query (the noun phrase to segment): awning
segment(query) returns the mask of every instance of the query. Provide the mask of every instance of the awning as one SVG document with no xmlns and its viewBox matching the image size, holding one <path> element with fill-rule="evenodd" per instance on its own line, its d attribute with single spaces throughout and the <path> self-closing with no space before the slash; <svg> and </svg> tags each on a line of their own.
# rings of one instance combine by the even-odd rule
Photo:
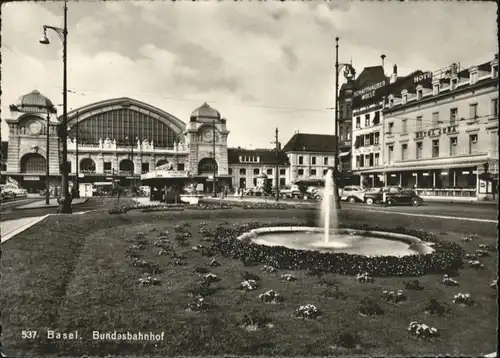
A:
<svg viewBox="0 0 500 358">
<path fill-rule="evenodd" d="M 343 152 L 339 153 L 338 157 L 343 157 L 347 156 L 352 152 L 350 151 L 346 152 Z"/>
</svg>

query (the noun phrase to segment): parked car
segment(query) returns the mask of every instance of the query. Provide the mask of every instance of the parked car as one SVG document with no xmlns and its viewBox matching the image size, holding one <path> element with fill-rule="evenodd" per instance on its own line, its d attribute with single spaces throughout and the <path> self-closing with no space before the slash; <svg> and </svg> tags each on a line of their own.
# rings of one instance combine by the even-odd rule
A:
<svg viewBox="0 0 500 358">
<path fill-rule="evenodd" d="M 388 205 L 409 205 L 418 206 L 423 203 L 423 199 L 416 194 L 414 190 L 408 189 L 404 189 L 400 187 L 385 187 L 383 188 L 376 188 L 369 190 L 367 190 L 364 196 L 364 201 L 369 205 L 383 202 L 383 198 L 384 192 L 386 195 L 386 199 L 385 203 Z"/>
<path fill-rule="evenodd" d="M 2 201 L 5 200 L 11 199 L 15 198 L 15 195 L 12 191 L 8 190 L 2 190 L 0 193 L 0 197 Z"/>
<path fill-rule="evenodd" d="M 285 198 L 300 198 L 302 194 L 301 193 L 297 185 L 294 185 L 290 186 L 285 186 L 284 188 L 280 189 L 280 197 Z"/>
<path fill-rule="evenodd" d="M 351 203 L 360 202 L 364 202 L 366 198 L 364 198 L 366 190 L 360 186 L 345 186 L 342 190 L 340 194 L 340 199 L 344 201 L 347 201 Z"/>
</svg>

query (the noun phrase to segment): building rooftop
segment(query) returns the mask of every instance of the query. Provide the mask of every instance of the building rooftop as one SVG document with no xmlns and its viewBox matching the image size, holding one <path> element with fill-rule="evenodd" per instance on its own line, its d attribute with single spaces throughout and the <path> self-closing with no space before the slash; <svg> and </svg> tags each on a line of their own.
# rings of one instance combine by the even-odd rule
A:
<svg viewBox="0 0 500 358">
<path fill-rule="evenodd" d="M 200 119 L 211 120 L 220 120 L 221 118 L 220 112 L 211 107 L 205 102 L 203 105 L 193 111 L 190 117 L 191 122 L 192 121 L 200 121 Z"/>
<path fill-rule="evenodd" d="M 11 104 L 11 110 L 28 113 L 47 113 L 48 110 L 51 113 L 55 113 L 55 108 L 51 100 L 44 96 L 36 89 L 31 92 L 21 96 L 12 106 Z"/>
<path fill-rule="evenodd" d="M 295 133 L 292 137 L 284 147 L 282 151 L 289 152 L 336 152 L 336 141 L 337 139 L 335 135 L 313 134 L 299 133 Z"/>
<path fill-rule="evenodd" d="M 252 164 L 250 163 L 259 164 L 276 164 L 276 151 L 273 149 L 255 149 L 233 148 L 228 148 L 228 164 Z M 278 151 L 278 165 L 289 165 L 289 161 L 287 156 L 284 151 Z M 245 157 L 243 156 L 256 157 L 260 157 L 260 162 L 254 162 L 240 161 L 239 157 Z"/>
</svg>

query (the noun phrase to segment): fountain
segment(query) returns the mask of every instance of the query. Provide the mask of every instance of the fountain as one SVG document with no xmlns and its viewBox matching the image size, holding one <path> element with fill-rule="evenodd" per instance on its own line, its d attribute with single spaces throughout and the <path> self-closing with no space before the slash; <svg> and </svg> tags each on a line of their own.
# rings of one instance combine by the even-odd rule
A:
<svg viewBox="0 0 500 358">
<path fill-rule="evenodd" d="M 322 200 L 321 209 L 321 219 L 324 229 L 324 241 L 325 245 L 328 245 L 330 240 L 330 232 L 331 228 L 333 233 L 338 229 L 338 216 L 336 199 L 334 183 L 333 176 L 333 171 L 329 169 L 325 177 L 325 188 Z"/>
</svg>

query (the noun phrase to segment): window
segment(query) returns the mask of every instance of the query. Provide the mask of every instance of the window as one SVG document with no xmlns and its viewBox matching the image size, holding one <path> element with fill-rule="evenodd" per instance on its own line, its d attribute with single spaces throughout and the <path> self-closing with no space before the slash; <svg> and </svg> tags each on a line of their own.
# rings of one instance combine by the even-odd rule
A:
<svg viewBox="0 0 500 358">
<path fill-rule="evenodd" d="M 365 162 L 366 166 L 371 166 L 369 167 L 373 166 L 373 154 L 369 154 L 365 156 Z"/>
<path fill-rule="evenodd" d="M 470 84 L 475 84 L 477 82 L 478 78 L 478 73 L 476 72 L 471 72 L 470 77 Z"/>
<path fill-rule="evenodd" d="M 286 179 L 284 178 L 280 178 L 279 183 L 280 187 L 282 187 L 286 185 Z"/>
<path fill-rule="evenodd" d="M 280 171 L 280 175 L 286 175 L 286 169 L 280 169 L 279 173 Z"/>
<path fill-rule="evenodd" d="M 406 104 L 407 100 L 407 95 L 406 94 L 402 96 L 402 104 Z"/>
<path fill-rule="evenodd" d="M 145 173 L 149 172 L 149 163 L 141 163 L 141 173 Z"/>
<path fill-rule="evenodd" d="M 494 119 L 498 118 L 498 97 L 497 99 L 493 99 L 491 102 L 491 115 L 493 118 Z"/>
<path fill-rule="evenodd" d="M 477 134 L 471 134 L 469 137 L 469 154 L 473 154 L 476 153 L 477 150 L 478 136 Z"/>
<path fill-rule="evenodd" d="M 107 171 L 111 171 L 112 169 L 112 163 L 110 162 L 104 162 L 103 167 L 103 168 L 105 172 Z"/>
<path fill-rule="evenodd" d="M 394 124 L 395 123 L 392 122 L 388 123 L 388 130 L 387 134 L 393 134 L 393 128 Z"/>
<path fill-rule="evenodd" d="M 316 165 L 316 157 L 311 157 L 311 163 L 312 165 Z"/>
<path fill-rule="evenodd" d="M 403 160 L 407 160 L 408 158 L 408 144 L 402 144 L 401 151 L 401 159 Z"/>
<path fill-rule="evenodd" d="M 298 169 L 298 174 L 299 176 L 303 176 L 304 174 L 304 169 Z"/>
<path fill-rule="evenodd" d="M 254 176 L 255 175 L 259 175 L 260 173 L 260 169 L 258 168 L 254 168 L 253 171 Z"/>
<path fill-rule="evenodd" d="M 454 137 L 450 138 L 450 156 L 454 156 L 457 155 L 457 143 L 458 141 L 457 137 Z"/>
<path fill-rule="evenodd" d="M 364 156 L 362 155 L 360 156 L 359 157 L 359 167 L 362 168 L 364 167 Z"/>
<path fill-rule="evenodd" d="M 493 78 L 497 78 L 498 76 L 498 65 L 494 65 L 496 66 L 492 66 L 492 76 Z"/>
<path fill-rule="evenodd" d="M 369 146 L 372 145 L 370 138 L 370 136 L 371 135 L 367 134 L 365 136 L 365 146 Z"/>
<path fill-rule="evenodd" d="M 323 171 L 323 175 L 326 175 L 328 171 L 328 169 L 324 169 Z"/>
<path fill-rule="evenodd" d="M 272 168 L 268 168 L 266 171 L 266 172 L 268 175 L 272 175 L 273 171 L 273 169 Z"/>
<path fill-rule="evenodd" d="M 242 168 L 241 170 L 240 168 L 239 174 L 242 175 L 246 175 L 246 169 Z"/>
<path fill-rule="evenodd" d="M 257 178 L 254 178 L 253 181 L 253 186 L 256 187 L 257 185 Z"/>
<path fill-rule="evenodd" d="M 374 124 L 372 125 L 376 125 L 380 124 L 380 119 L 381 111 L 376 111 L 372 122 Z"/>
<path fill-rule="evenodd" d="M 478 115 L 478 107 L 477 103 L 473 104 L 470 104 L 469 107 L 469 119 L 477 119 Z"/>
<path fill-rule="evenodd" d="M 379 153 L 375 153 L 374 158 L 374 165 L 377 166 L 379 165 L 380 155 Z"/>
<path fill-rule="evenodd" d="M 356 127 L 358 130 L 361 126 L 360 124 L 360 120 L 361 120 L 359 116 L 357 117 L 356 118 Z"/>
<path fill-rule="evenodd" d="M 185 164 L 183 163 L 178 163 L 177 166 L 177 170 L 180 171 L 184 171 L 185 169 Z M 230 175 L 232 173 L 231 171 Z"/>
<path fill-rule="evenodd" d="M 401 134 L 407 134 L 407 120 L 406 118 L 401 120 Z"/>
<path fill-rule="evenodd" d="M 450 124 L 453 125 L 455 124 L 457 119 L 458 114 L 458 110 L 457 108 L 453 108 L 451 109 L 450 110 Z"/>
<path fill-rule="evenodd" d="M 417 116 L 416 119 L 416 130 L 418 131 L 422 131 L 423 119 L 423 117 L 421 116 Z"/>
<path fill-rule="evenodd" d="M 302 165 L 303 163 L 303 156 L 299 156 L 298 159 L 299 165 Z"/>
<path fill-rule="evenodd" d="M 416 145 L 416 159 L 421 159 L 422 157 L 423 143 L 421 142 L 417 142 Z"/>
<path fill-rule="evenodd" d="M 433 87 L 433 95 L 438 95 L 439 93 L 439 84 L 434 84 Z"/>
<path fill-rule="evenodd" d="M 432 143 L 432 157 L 434 158 L 439 157 L 439 140 L 433 140 Z"/>
<path fill-rule="evenodd" d="M 456 88 L 458 82 L 459 81 L 455 78 L 451 80 L 451 90 L 457 89 Z"/>
<path fill-rule="evenodd" d="M 380 136 L 380 132 L 375 132 L 374 135 L 374 145 L 379 145 Z"/>
<path fill-rule="evenodd" d="M 370 116 L 371 115 L 367 114 L 365 116 L 365 127 L 369 127 L 370 125 Z"/>
<path fill-rule="evenodd" d="M 312 169 L 311 172 L 311 176 L 316 176 L 317 172 L 317 170 L 316 169 Z"/>
<path fill-rule="evenodd" d="M 328 157 L 324 157 L 324 165 L 328 165 Z"/>
<path fill-rule="evenodd" d="M 423 97 L 423 91 L 424 90 L 420 89 L 418 90 L 417 91 L 417 100 L 421 100 Z"/>
<path fill-rule="evenodd" d="M 392 163 L 393 159 L 393 154 L 394 148 L 391 144 L 389 147 L 388 145 L 388 160 L 389 164 Z"/>
<path fill-rule="evenodd" d="M 439 121 L 439 112 L 435 112 L 433 113 L 432 114 L 432 126 L 438 126 L 440 122 Z"/>
<path fill-rule="evenodd" d="M 232 168 L 228 168 L 228 174 L 231 175 L 233 174 L 233 172 Z"/>
<path fill-rule="evenodd" d="M 351 140 L 351 132 L 350 128 L 346 128 L 346 140 Z"/>
</svg>

